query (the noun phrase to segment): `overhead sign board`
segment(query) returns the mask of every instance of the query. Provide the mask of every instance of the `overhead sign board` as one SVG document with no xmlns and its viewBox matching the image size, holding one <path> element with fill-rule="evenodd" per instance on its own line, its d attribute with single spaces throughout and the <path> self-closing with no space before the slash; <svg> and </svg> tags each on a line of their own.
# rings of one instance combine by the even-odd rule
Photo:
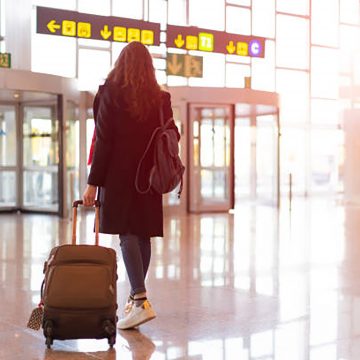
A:
<svg viewBox="0 0 360 360">
<path fill-rule="evenodd" d="M 196 50 L 211 53 L 219 53 L 262 58 L 265 56 L 265 38 L 241 35 L 211 30 L 203 29 L 195 27 L 190 27 L 167 25 L 167 36 L 166 45 L 167 47 L 176 48 L 187 50 Z"/>
<path fill-rule="evenodd" d="M 43 7 L 37 6 L 37 33 L 52 35 L 119 42 L 124 42 L 139 41 L 146 45 L 160 45 L 160 24 L 151 22 L 133 19 L 108 16 L 102 16 L 82 13 L 74 11 Z M 169 48 L 175 48 L 187 50 L 196 50 L 211 53 L 218 53 L 261 58 L 265 57 L 265 38 L 235 34 L 224 32 L 194 27 L 167 25 L 166 36 L 166 46 Z"/>
<path fill-rule="evenodd" d="M 160 24 L 139 20 L 108 16 L 103 16 L 81 13 L 75 11 L 71 11 L 52 8 L 41 7 L 37 7 L 37 33 L 52 35 L 56 35 L 89 39 L 102 40 L 117 42 L 124 42 L 139 41 L 146 45 L 160 45 Z"/>
<path fill-rule="evenodd" d="M 167 75 L 171 75 L 189 77 L 197 77 L 201 78 L 203 75 L 203 57 L 199 56 L 193 56 L 185 54 L 175 54 L 167 53 L 167 65 L 166 69 Z"/>
<path fill-rule="evenodd" d="M 0 68 L 11 68 L 11 54 L 9 53 L 0 53 Z"/>
</svg>

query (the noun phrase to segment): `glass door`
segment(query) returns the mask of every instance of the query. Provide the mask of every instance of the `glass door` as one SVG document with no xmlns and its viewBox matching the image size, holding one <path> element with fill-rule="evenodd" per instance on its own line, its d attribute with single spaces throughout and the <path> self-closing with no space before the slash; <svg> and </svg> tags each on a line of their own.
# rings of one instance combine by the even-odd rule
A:
<svg viewBox="0 0 360 360">
<path fill-rule="evenodd" d="M 257 200 L 263 203 L 271 205 L 276 205 L 277 201 L 277 191 L 278 157 L 277 151 L 278 143 L 278 132 L 276 119 L 276 115 L 258 115 L 256 118 L 256 192 Z"/>
<path fill-rule="evenodd" d="M 17 192 L 18 192 L 17 187 L 17 158 L 18 154 L 17 147 L 17 124 L 16 120 L 17 116 L 16 105 L 0 105 L 0 209 L 4 209 L 9 210 L 17 207 L 18 203 Z"/>
<path fill-rule="evenodd" d="M 234 207 L 234 195 L 233 142 L 233 107 L 229 105 L 200 105 L 190 104 L 189 145 L 189 169 L 190 173 L 189 180 L 189 211 L 194 212 L 219 211 L 227 211 Z"/>
<path fill-rule="evenodd" d="M 235 203 L 239 204 L 245 201 L 255 201 L 258 203 L 273 205 L 278 205 L 279 199 L 278 195 L 279 191 L 279 134 L 277 108 L 259 105 L 237 104 L 235 109 L 235 199 Z"/>
<path fill-rule="evenodd" d="M 24 105 L 22 108 L 23 119 L 22 130 L 22 176 L 20 180 L 22 183 L 22 208 L 28 210 L 55 212 L 59 211 L 59 137 L 58 122 L 56 119 L 56 110 L 55 106 L 42 106 Z"/>
</svg>

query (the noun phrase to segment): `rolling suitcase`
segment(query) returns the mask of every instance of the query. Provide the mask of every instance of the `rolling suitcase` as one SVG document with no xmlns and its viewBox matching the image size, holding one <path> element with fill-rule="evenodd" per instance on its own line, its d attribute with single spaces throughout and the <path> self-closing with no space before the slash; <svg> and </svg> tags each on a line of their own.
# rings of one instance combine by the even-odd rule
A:
<svg viewBox="0 0 360 360">
<path fill-rule="evenodd" d="M 41 295 L 43 306 L 43 316 L 42 325 L 47 347 L 50 348 L 54 339 L 62 340 L 92 338 L 98 339 L 107 338 L 111 348 L 116 342 L 117 302 L 116 290 L 117 272 L 116 251 L 110 248 L 99 246 L 99 201 L 95 205 L 95 245 L 76 245 L 76 233 L 77 211 L 78 205 L 82 204 L 82 201 L 75 201 L 73 205 L 73 221 L 72 244 L 59 246 L 52 249 L 48 258 L 44 265 L 44 271 L 45 277 L 42 288 Z"/>
</svg>

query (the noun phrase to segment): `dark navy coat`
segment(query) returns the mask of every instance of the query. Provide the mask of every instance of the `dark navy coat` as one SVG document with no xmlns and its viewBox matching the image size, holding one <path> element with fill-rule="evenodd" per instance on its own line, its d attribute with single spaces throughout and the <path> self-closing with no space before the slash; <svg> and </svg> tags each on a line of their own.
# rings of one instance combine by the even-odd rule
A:
<svg viewBox="0 0 360 360">
<path fill-rule="evenodd" d="M 88 183 L 99 187 L 98 197 L 101 203 L 100 212 L 100 232 L 110 234 L 125 234 L 129 233 L 142 236 L 163 236 L 163 220 L 162 195 L 153 193 L 139 194 L 135 187 L 135 175 L 139 161 L 142 156 L 154 129 L 160 125 L 159 108 L 154 108 L 149 114 L 146 120 L 140 122 L 133 118 L 123 103 L 123 90 L 111 83 L 107 82 L 100 87 L 94 101 L 94 114 L 96 130 L 96 139 Z M 170 93 L 162 92 L 163 113 L 165 121 L 173 116 L 170 99 Z M 145 169 L 150 169 L 152 156 L 147 156 L 145 162 Z M 143 177 L 143 185 L 146 185 L 146 177 Z M 173 127 L 178 131 L 174 122 Z"/>
</svg>

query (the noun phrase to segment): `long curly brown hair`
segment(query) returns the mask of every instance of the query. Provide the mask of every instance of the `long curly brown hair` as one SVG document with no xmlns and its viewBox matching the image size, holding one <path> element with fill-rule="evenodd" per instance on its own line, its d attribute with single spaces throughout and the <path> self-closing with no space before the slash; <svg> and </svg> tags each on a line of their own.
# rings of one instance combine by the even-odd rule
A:
<svg viewBox="0 0 360 360">
<path fill-rule="evenodd" d="M 145 120 L 151 109 L 159 105 L 161 96 L 161 90 L 155 76 L 155 71 L 153 65 L 152 58 L 147 48 L 141 42 L 133 41 L 126 46 L 121 52 L 113 68 L 108 75 L 107 80 L 126 90 L 121 92 L 128 111 L 133 115 L 131 116 L 139 121 Z"/>
</svg>

